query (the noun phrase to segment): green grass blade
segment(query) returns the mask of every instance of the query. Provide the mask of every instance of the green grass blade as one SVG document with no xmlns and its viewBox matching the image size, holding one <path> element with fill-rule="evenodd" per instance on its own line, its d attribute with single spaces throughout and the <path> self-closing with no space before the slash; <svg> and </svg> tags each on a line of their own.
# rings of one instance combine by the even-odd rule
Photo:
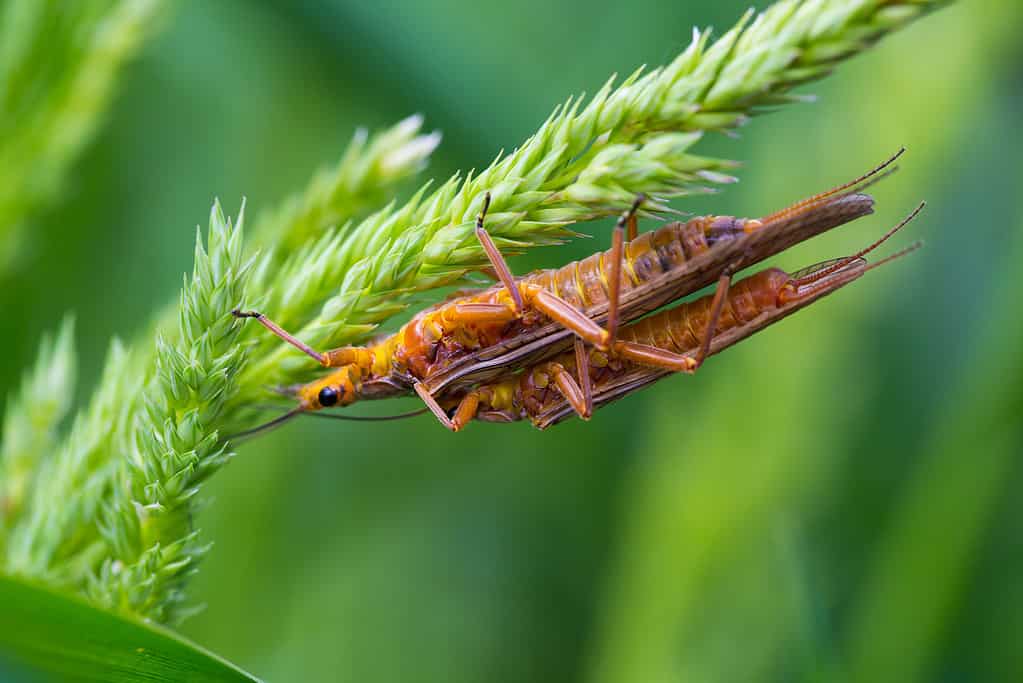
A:
<svg viewBox="0 0 1023 683">
<path fill-rule="evenodd" d="M 259 680 L 237 667 L 166 629 L 127 619 L 89 605 L 79 599 L 57 593 L 7 577 L 0 578 L 0 660 L 39 674 L 34 680 L 89 681 L 147 681 L 160 680 L 217 681 L 254 681 Z"/>
</svg>

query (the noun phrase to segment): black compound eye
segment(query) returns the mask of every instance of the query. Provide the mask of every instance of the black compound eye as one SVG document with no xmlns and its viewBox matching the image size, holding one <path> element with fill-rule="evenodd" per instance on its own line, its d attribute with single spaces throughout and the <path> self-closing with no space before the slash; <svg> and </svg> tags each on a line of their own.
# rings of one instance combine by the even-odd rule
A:
<svg viewBox="0 0 1023 683">
<path fill-rule="evenodd" d="M 321 389 L 318 395 L 318 401 L 321 406 L 329 407 L 337 404 L 340 394 L 336 388 L 328 386 Z"/>
</svg>

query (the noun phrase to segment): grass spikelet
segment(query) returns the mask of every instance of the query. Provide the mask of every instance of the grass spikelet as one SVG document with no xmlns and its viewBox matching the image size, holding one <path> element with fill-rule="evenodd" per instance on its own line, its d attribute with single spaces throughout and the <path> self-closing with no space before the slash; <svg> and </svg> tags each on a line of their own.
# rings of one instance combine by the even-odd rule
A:
<svg viewBox="0 0 1023 683">
<path fill-rule="evenodd" d="M 85 593 L 97 603 L 159 621 L 176 621 L 188 614 L 185 586 L 207 548 L 192 522 L 201 484 L 232 457 L 224 433 L 249 426 L 243 407 L 264 397 L 266 384 L 285 384 L 308 375 L 311 363 L 254 325 L 242 325 L 229 314 L 234 306 L 260 307 L 316 347 L 360 341 L 384 320 L 403 311 L 412 295 L 457 281 L 485 263 L 472 229 L 485 192 L 494 195 L 486 226 L 506 252 L 556 243 L 572 235 L 572 224 L 618 212 L 640 191 L 654 196 L 648 210 L 665 210 L 663 200 L 731 181 L 732 162 L 693 153 L 706 132 L 729 132 L 769 108 L 801 100 L 789 93 L 794 86 L 826 75 L 835 65 L 943 2 L 936 0 L 781 0 L 759 15 L 750 14 L 713 43 L 707 31 L 696 31 L 688 47 L 669 65 L 605 84 L 592 99 L 572 98 L 555 110 L 533 136 L 477 173 L 457 174 L 438 185 L 426 184 L 407 201 L 378 208 L 394 183 L 419 170 L 438 141 L 437 135 L 419 135 L 421 121 L 416 116 L 375 137 L 357 136 L 337 166 L 316 176 L 308 189 L 262 219 L 256 232 L 263 248 L 256 260 L 246 260 L 240 223 L 232 225 L 215 204 L 210 219 L 208 246 L 197 245 L 193 275 L 185 280 L 175 324 L 160 325 L 129 348 L 114 344 L 98 389 L 73 421 L 69 434 L 52 454 L 5 457 L 4 463 L 35 461 L 20 514 L 8 533 L 6 570 Z M 11 419 L 43 409 L 30 404 L 46 399 L 30 381 Z M 16 426 L 5 434 L 4 452 L 20 452 Z"/>
<path fill-rule="evenodd" d="M 17 254 L 22 241 L 23 226 L 31 211 L 54 197 L 73 161 L 93 136 L 114 93 L 121 71 L 154 31 L 165 8 L 164 0 L 78 0 L 72 4 L 53 0 L 10 0 L 0 10 L 0 209 L 0 270 L 4 269 Z"/>
<path fill-rule="evenodd" d="M 2 550 L 8 533 L 19 518 L 32 478 L 39 471 L 43 459 L 49 456 L 56 444 L 57 428 L 70 409 L 76 378 L 76 360 L 73 337 L 74 329 L 73 319 L 69 317 L 62 324 L 55 337 L 43 336 L 35 366 L 24 376 L 19 393 L 9 398 L 3 421 L 3 440 L 0 446 L 0 550 Z"/>
</svg>

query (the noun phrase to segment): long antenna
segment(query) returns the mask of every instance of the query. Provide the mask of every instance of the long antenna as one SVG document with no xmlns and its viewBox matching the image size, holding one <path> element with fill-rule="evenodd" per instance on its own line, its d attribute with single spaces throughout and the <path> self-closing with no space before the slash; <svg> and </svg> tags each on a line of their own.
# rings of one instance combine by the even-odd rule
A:
<svg viewBox="0 0 1023 683">
<path fill-rule="evenodd" d="M 246 430 L 224 438 L 229 441 L 233 441 L 247 438 L 276 428 L 289 421 L 298 415 L 304 412 L 301 407 L 297 407 L 280 416 L 249 430 Z"/>
<path fill-rule="evenodd" d="M 891 157 L 871 170 L 855 179 L 837 186 L 831 189 L 809 197 L 781 210 L 760 219 L 764 224 L 796 214 L 810 206 L 835 195 L 854 188 L 886 170 L 900 157 L 905 153 L 906 148 L 902 147 Z M 867 184 L 873 184 L 875 180 Z"/>
<path fill-rule="evenodd" d="M 876 241 L 867 247 L 850 256 L 841 259 L 831 265 L 798 279 L 800 285 L 811 283 L 828 276 L 861 258 L 875 249 L 904 227 L 920 213 L 927 204 L 922 201 L 911 213 Z"/>
<path fill-rule="evenodd" d="M 369 422 L 389 421 L 410 418 L 429 412 L 429 408 L 422 408 L 417 410 L 399 414 L 384 416 L 360 416 L 346 415 L 334 413 L 327 413 L 315 411 L 308 411 L 303 414 L 312 417 L 316 417 L 326 419 Z"/>
<path fill-rule="evenodd" d="M 226 440 L 235 441 L 273 430 L 299 415 L 305 415 L 318 418 L 362 422 L 380 422 L 411 418 L 429 411 L 428 407 L 417 410 L 394 415 L 380 416 L 358 416 L 326 413 L 315 411 L 308 411 L 298 407 L 287 412 L 280 416 L 251 429 L 228 436 Z M 266 410 L 275 408 L 272 406 L 255 406 L 256 408 Z"/>
<path fill-rule="evenodd" d="M 879 261 L 869 264 L 865 270 L 868 271 L 877 268 L 897 259 L 901 258 L 923 247 L 925 243 L 921 240 L 918 240 L 910 245 L 886 257 Z"/>
</svg>

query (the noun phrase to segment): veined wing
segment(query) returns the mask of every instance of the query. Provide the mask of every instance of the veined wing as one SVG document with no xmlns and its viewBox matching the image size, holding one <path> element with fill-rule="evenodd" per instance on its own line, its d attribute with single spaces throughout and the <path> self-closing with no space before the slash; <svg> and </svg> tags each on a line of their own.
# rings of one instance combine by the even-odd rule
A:
<svg viewBox="0 0 1023 683">
<path fill-rule="evenodd" d="M 823 289 L 813 295 L 793 301 L 772 310 L 764 312 L 755 319 L 744 325 L 732 328 L 713 337 L 709 353 L 713 355 L 726 349 L 854 281 L 868 269 L 864 261 L 858 274 L 828 289 Z M 594 409 L 611 403 L 668 376 L 676 373 L 649 367 L 635 366 L 626 372 L 612 377 L 607 381 L 594 386 Z M 575 415 L 572 409 L 564 399 L 557 395 L 538 415 L 532 417 L 535 426 L 542 430 Z"/>
<path fill-rule="evenodd" d="M 724 267 L 732 265 L 739 269 L 746 268 L 810 238 L 873 212 L 873 199 L 868 195 L 856 192 L 833 196 L 797 214 L 785 214 L 744 237 L 719 243 L 687 262 L 683 267 L 664 273 L 624 293 L 620 302 L 623 322 L 629 322 L 715 282 Z M 460 391 L 475 384 L 489 382 L 510 371 L 531 365 L 559 354 L 572 346 L 573 333 L 554 323 L 514 336 L 505 342 L 453 359 L 451 363 L 434 372 L 422 382 L 433 395 Z M 603 302 L 586 309 L 586 315 L 599 323 L 606 322 L 607 303 Z"/>
</svg>

